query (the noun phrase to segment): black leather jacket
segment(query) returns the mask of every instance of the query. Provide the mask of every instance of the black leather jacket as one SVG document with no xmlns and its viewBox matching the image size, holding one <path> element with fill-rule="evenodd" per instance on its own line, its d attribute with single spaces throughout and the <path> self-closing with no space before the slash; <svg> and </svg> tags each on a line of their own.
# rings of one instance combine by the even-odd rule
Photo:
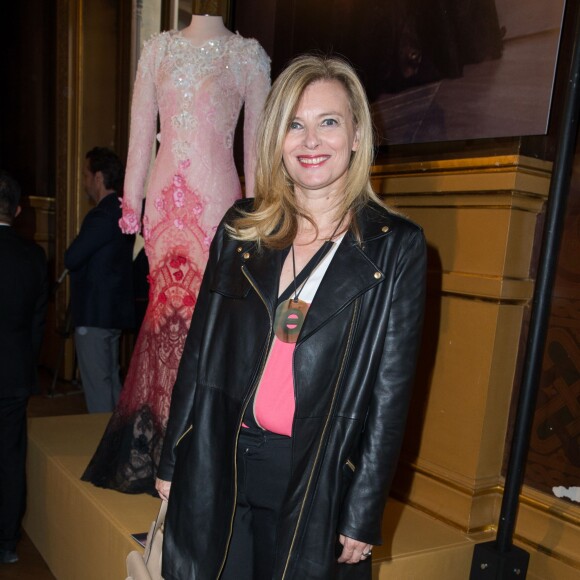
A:
<svg viewBox="0 0 580 580">
<path fill-rule="evenodd" d="M 400 449 L 411 392 L 422 323 L 425 293 L 426 255 L 424 235 L 418 226 L 376 204 L 369 204 L 355 216 L 363 243 L 357 243 L 351 231 L 346 233 L 319 287 L 304 324 L 294 354 L 295 409 L 291 479 L 279 527 L 274 579 L 338 579 L 348 572 L 350 578 L 370 578 L 370 561 L 356 565 L 336 564 L 337 533 L 376 545 L 381 543 L 382 515 Z M 166 523 L 162 571 L 166 580 L 218 579 L 230 540 L 236 497 L 236 444 L 244 410 L 258 382 L 273 335 L 273 320 L 282 265 L 288 251 L 258 250 L 254 244 L 232 241 L 222 224 L 216 234 L 177 377 L 158 477 L 173 482 Z M 247 210 L 252 201 L 238 202 Z"/>
</svg>

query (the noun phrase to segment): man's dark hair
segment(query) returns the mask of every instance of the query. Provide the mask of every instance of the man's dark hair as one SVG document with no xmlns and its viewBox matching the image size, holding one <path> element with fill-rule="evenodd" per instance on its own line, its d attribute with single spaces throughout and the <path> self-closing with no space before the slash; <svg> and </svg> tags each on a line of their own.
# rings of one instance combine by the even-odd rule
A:
<svg viewBox="0 0 580 580">
<path fill-rule="evenodd" d="M 103 174 L 104 180 L 105 189 L 112 189 L 121 195 L 124 178 L 124 167 L 122 162 L 116 154 L 109 149 L 101 147 L 95 147 L 86 153 L 86 155 L 91 173 L 94 174 L 99 171 Z"/>
<path fill-rule="evenodd" d="M 20 201 L 21 190 L 19 185 L 16 180 L 9 175 L 6 171 L 0 169 L 0 219 L 6 220 L 11 222 L 15 215 Z"/>
</svg>

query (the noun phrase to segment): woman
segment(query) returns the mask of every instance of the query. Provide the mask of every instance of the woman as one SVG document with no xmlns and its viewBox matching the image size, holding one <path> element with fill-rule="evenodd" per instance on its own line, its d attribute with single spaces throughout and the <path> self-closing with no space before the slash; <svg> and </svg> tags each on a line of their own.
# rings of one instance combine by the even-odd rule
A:
<svg viewBox="0 0 580 580">
<path fill-rule="evenodd" d="M 339 59 L 305 56 L 294 60 L 275 82 L 268 97 L 258 133 L 256 199 L 237 202 L 224 219 L 215 236 L 175 386 L 157 486 L 162 498 L 171 494 L 166 523 L 163 570 L 165 580 L 206 579 L 238 580 L 371 578 L 371 546 L 381 543 L 382 513 L 399 452 L 411 391 L 424 306 L 425 244 L 421 228 L 384 208 L 370 187 L 369 175 L 373 152 L 371 119 L 364 89 L 351 67 Z"/>
</svg>

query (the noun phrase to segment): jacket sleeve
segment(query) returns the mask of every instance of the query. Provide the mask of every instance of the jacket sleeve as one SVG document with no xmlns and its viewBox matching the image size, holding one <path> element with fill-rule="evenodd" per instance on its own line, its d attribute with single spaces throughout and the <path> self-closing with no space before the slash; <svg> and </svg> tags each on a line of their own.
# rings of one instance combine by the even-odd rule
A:
<svg viewBox="0 0 580 580">
<path fill-rule="evenodd" d="M 180 437 L 186 430 L 195 395 L 198 359 L 210 300 L 210 293 L 209 288 L 221 250 L 223 238 L 225 234 L 224 219 L 218 228 L 211 245 L 208 262 L 199 291 L 187 338 L 185 344 L 173 390 L 168 421 L 157 477 L 166 481 L 172 481 L 175 462 L 175 447 Z"/>
<path fill-rule="evenodd" d="M 97 208 L 90 211 L 85 218 L 83 222 L 79 233 L 65 252 L 65 266 L 68 270 L 74 271 L 82 268 L 99 249 L 114 239 L 118 234 L 118 227 L 112 218 L 102 209 Z"/>
<path fill-rule="evenodd" d="M 402 443 L 413 383 L 422 327 L 425 297 L 426 265 L 426 247 L 423 233 L 419 230 L 410 236 L 406 247 L 401 249 L 396 268 L 393 295 L 381 360 L 371 397 L 365 426 L 360 440 L 357 465 L 343 503 L 338 531 L 348 537 L 374 545 L 382 544 L 381 529 L 383 512 Z"/>
</svg>

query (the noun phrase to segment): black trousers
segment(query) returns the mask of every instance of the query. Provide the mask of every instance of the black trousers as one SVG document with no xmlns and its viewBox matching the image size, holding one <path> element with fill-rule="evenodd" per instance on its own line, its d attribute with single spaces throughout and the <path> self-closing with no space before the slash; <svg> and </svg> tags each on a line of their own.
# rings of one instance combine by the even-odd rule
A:
<svg viewBox="0 0 580 580">
<path fill-rule="evenodd" d="M 251 428 L 243 428 L 239 438 L 237 459 L 238 479 L 238 490 L 232 537 L 226 564 L 220 580 L 271 580 L 272 576 L 276 543 L 276 528 L 278 517 L 287 488 L 290 474 L 292 442 L 291 438 Z"/>
<path fill-rule="evenodd" d="M 20 537 L 21 522 L 25 511 L 26 491 L 26 480 L 25 471 L 27 439 L 26 412 L 28 397 L 0 397 L 0 549 L 14 550 Z"/>
</svg>

